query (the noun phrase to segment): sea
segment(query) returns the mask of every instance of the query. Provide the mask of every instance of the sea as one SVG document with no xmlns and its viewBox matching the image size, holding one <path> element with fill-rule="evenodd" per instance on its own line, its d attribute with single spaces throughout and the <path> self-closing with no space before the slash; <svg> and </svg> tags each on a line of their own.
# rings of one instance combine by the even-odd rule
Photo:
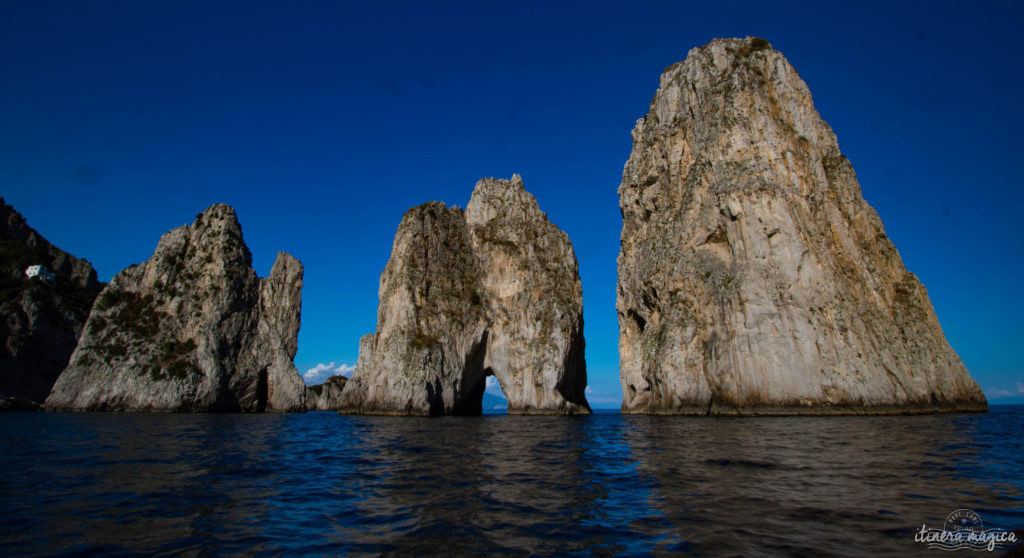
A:
<svg viewBox="0 0 1024 558">
<path fill-rule="evenodd" d="M 580 417 L 485 416 L 428 418 L 344 416 L 328 412 L 252 415 L 228 414 L 0 413 L 0 556 L 318 556 L 387 555 L 726 556 L 1003 555 L 1013 544 L 992 550 L 936 550 L 921 540 L 921 529 L 940 529 L 955 511 L 969 510 L 991 532 L 1024 528 L 1024 406 L 995 406 L 986 414 L 856 417 L 655 417 L 602 412 Z"/>
</svg>

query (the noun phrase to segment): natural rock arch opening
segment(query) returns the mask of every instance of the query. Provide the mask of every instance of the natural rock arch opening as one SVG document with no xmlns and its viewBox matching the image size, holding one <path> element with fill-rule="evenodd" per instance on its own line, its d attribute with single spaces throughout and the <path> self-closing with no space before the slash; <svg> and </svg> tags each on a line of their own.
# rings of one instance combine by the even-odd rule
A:
<svg viewBox="0 0 1024 558">
<path fill-rule="evenodd" d="M 268 377 L 268 371 L 265 369 L 261 369 L 258 374 L 257 380 L 256 397 L 256 412 L 265 412 L 267 405 L 269 392 Z"/>
<path fill-rule="evenodd" d="M 494 378 L 502 394 L 507 410 L 508 400 L 508 396 L 503 385 L 498 377 L 490 367 L 482 369 L 481 373 L 466 382 L 467 387 L 466 391 L 461 392 L 461 398 L 453 414 L 460 415 L 476 416 L 484 414 L 485 407 L 484 403 L 487 392 L 488 382 L 489 378 Z M 494 410 L 490 406 L 487 410 Z"/>
<path fill-rule="evenodd" d="M 467 356 L 459 388 L 457 400 L 452 414 L 477 416 L 483 414 L 483 403 L 489 377 L 495 378 L 507 404 L 508 398 L 505 386 L 492 367 L 486 365 L 489 346 L 489 332 L 485 331 L 480 339 L 474 346 Z"/>
</svg>

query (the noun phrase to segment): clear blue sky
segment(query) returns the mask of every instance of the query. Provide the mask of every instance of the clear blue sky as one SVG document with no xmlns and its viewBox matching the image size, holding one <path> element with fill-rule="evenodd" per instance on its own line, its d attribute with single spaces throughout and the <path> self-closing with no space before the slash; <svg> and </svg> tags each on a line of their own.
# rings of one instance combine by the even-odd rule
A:
<svg viewBox="0 0 1024 558">
<path fill-rule="evenodd" d="M 1024 401 L 1021 209 L 1024 123 L 1021 2 L 851 4 L 847 3 L 710 2 L 531 4 L 479 2 L 456 3 L 4 1 L 0 3 L 0 193 L 57 246 L 93 262 L 103 280 L 150 256 L 160 235 L 217 201 L 236 207 L 259 274 L 267 274 L 278 249 L 301 259 L 306 271 L 297 365 L 302 372 L 321 363 L 354 364 L 360 335 L 375 330 L 378 279 L 405 209 L 435 199 L 464 206 L 479 177 L 521 175 L 552 221 L 567 231 L 575 246 L 584 286 L 588 368 L 594 407 L 617 407 L 620 398 L 615 307 L 616 260 L 621 223 L 616 190 L 631 147 L 630 130 L 647 109 L 662 70 L 714 37 L 762 35 L 786 55 L 812 90 L 817 108 L 838 134 L 841 148 L 853 163 L 868 201 L 877 209 L 906 264 L 926 284 L 947 336 L 993 403 Z"/>
</svg>

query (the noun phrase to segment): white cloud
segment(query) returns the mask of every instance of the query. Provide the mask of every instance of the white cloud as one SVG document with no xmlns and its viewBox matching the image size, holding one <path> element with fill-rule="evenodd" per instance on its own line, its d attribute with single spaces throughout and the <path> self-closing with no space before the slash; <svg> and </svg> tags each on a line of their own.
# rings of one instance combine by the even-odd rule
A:
<svg viewBox="0 0 1024 558">
<path fill-rule="evenodd" d="M 354 370 L 354 366 L 343 364 L 337 364 L 333 361 L 328 364 L 320 363 L 306 371 L 302 376 L 307 384 L 313 385 L 321 383 L 331 376 L 341 375 L 346 377 L 350 377 Z"/>
<path fill-rule="evenodd" d="M 1019 397 L 1024 396 L 1024 382 L 1016 382 L 1016 391 L 998 388 L 990 388 L 987 393 L 987 396 L 994 399 L 1012 397 Z"/>
<path fill-rule="evenodd" d="M 618 397 L 610 396 L 603 392 L 599 392 L 594 390 L 588 385 L 585 390 L 585 395 L 589 404 L 598 408 L 609 408 L 621 405 L 621 399 Z"/>
<path fill-rule="evenodd" d="M 504 394 L 497 379 L 493 375 L 486 377 L 485 393 L 504 399 L 506 399 Z"/>
</svg>

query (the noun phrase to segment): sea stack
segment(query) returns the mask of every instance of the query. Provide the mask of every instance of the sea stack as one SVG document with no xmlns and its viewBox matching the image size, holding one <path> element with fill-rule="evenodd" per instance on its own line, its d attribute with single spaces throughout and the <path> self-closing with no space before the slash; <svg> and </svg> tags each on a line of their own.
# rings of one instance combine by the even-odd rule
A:
<svg viewBox="0 0 1024 558">
<path fill-rule="evenodd" d="M 308 411 L 336 411 L 342 409 L 341 400 L 341 395 L 347 380 L 346 376 L 337 375 L 328 378 L 324 383 L 316 385 L 311 385 L 306 387 L 306 407 Z"/>
<path fill-rule="evenodd" d="M 419 415 L 480 414 L 486 376 L 495 375 L 507 397 L 509 414 L 565 414 L 588 413 L 584 353 L 582 288 L 575 256 L 568 236 L 549 221 L 518 175 L 509 180 L 483 179 L 477 183 L 466 211 L 434 201 L 408 210 L 398 227 L 390 258 L 380 278 L 377 333 L 362 337 L 357 365 L 342 394 L 343 413 Z"/>
<path fill-rule="evenodd" d="M 904 266 L 875 211 L 864 200 L 850 162 L 839 151 L 836 136 L 815 110 L 808 88 L 787 60 L 764 39 L 716 39 L 664 71 L 648 114 L 637 122 L 619 193 L 623 220 L 617 297 L 623 412 L 661 414 L 865 414 L 987 410 L 986 399 L 946 340 L 922 284 Z"/>
<path fill-rule="evenodd" d="M 114 278 L 97 299 L 68 367 L 63 371 L 46 402 L 47 410 L 93 411 L 282 412 L 304 411 L 305 387 L 293 363 L 300 320 L 303 269 L 298 260 L 280 252 L 268 278 L 258 279 L 233 208 L 218 203 L 197 216 L 194 223 L 165 233 L 149 261 L 125 269 Z"/>
<path fill-rule="evenodd" d="M 20 410 L 37 408 L 46 398 L 60 373 L 67 365 L 96 297 L 105 285 L 97 280 L 96 272 L 88 261 L 77 258 L 55 247 L 28 225 L 22 216 L 0 197 L 0 410 L 11 409 Z"/>
</svg>

